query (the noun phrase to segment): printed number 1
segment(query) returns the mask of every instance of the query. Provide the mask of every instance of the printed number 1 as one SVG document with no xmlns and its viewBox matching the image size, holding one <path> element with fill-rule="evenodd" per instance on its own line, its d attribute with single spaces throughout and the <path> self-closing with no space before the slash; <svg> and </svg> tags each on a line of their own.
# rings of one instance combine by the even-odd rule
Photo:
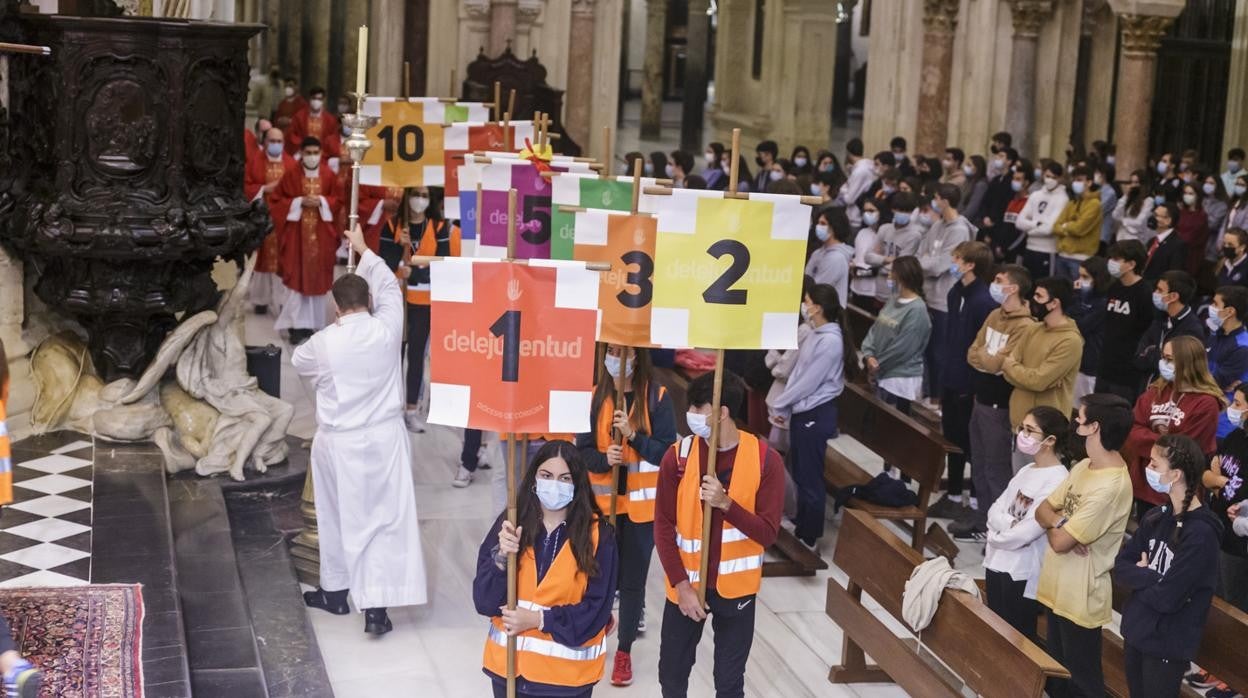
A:
<svg viewBox="0 0 1248 698">
<path fill-rule="evenodd" d="M 734 305 L 747 305 L 747 289 L 731 289 L 731 286 L 741 279 L 748 270 L 750 262 L 750 252 L 746 245 L 736 240 L 726 239 L 717 241 L 708 248 L 707 253 L 717 259 L 727 255 L 732 257 L 732 264 L 701 294 L 706 303 Z"/>
<path fill-rule="evenodd" d="M 502 382 L 518 382 L 519 362 L 519 343 L 521 319 L 521 310 L 508 310 L 503 313 L 489 329 L 494 336 L 503 338 Z"/>
</svg>

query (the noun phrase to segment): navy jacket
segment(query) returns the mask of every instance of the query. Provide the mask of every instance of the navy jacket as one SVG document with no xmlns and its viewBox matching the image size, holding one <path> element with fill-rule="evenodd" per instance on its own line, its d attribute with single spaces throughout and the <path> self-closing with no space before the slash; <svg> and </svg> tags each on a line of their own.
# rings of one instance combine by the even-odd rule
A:
<svg viewBox="0 0 1248 698">
<path fill-rule="evenodd" d="M 972 371 L 967 361 L 967 353 L 977 334 L 989 315 L 998 305 L 990 296 L 988 284 L 977 278 L 969 285 L 964 285 L 960 282 L 954 283 L 947 295 L 947 306 L 944 362 L 941 368 L 944 388 L 952 392 L 965 395 L 972 393 L 971 375 Z"/>
<path fill-rule="evenodd" d="M 1175 518 L 1168 503 L 1152 510 L 1144 516 L 1136 532 L 1120 551 L 1113 570 L 1114 580 L 1132 592 L 1122 612 L 1121 631 L 1125 642 L 1149 657 L 1187 661 L 1196 656 L 1219 574 L 1221 523 L 1206 506 L 1187 513 L 1181 529 L 1175 537 Z M 1148 567 L 1137 565 L 1143 553 L 1148 553 Z"/>
<path fill-rule="evenodd" d="M 1228 400 L 1233 400 L 1233 386 L 1237 383 L 1248 382 L 1248 328 L 1242 326 L 1228 334 L 1221 329 L 1210 335 L 1206 341 L 1209 369 L 1215 381 L 1227 394 Z M 1224 411 L 1220 414 L 1216 438 L 1221 439 L 1234 430 Z"/>
<path fill-rule="evenodd" d="M 1096 376 L 1100 366 L 1100 359 L 1105 331 L 1107 312 L 1107 296 L 1093 293 L 1087 295 L 1077 294 L 1069 314 L 1075 321 L 1084 341 L 1083 352 L 1079 371 L 1085 375 Z"/>
</svg>

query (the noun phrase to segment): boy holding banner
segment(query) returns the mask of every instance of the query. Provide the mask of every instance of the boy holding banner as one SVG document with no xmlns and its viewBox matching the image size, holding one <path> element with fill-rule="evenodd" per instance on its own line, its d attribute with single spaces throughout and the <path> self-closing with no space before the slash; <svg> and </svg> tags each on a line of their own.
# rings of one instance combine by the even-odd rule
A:
<svg viewBox="0 0 1248 698">
<path fill-rule="evenodd" d="M 742 404 L 744 385 L 737 375 L 724 371 L 720 415 L 711 415 L 714 385 L 713 373 L 701 375 L 689 384 L 687 421 L 693 435 L 684 438 L 667 451 L 661 463 L 655 510 L 655 545 L 666 576 L 667 593 L 661 637 L 659 673 L 664 698 L 684 697 L 708 610 L 715 633 L 714 676 L 717 697 L 744 696 L 744 673 L 754 635 L 755 596 L 760 588 L 764 550 L 775 541 L 780 527 L 785 481 L 783 461 L 765 440 L 738 429 L 728 406 Z M 699 580 L 703 506 L 713 507 L 707 580 Z M 699 477 L 706 467 L 706 454 L 712 418 L 720 420 L 716 474 Z M 700 603 L 695 585 L 706 584 L 706 607 Z"/>
</svg>

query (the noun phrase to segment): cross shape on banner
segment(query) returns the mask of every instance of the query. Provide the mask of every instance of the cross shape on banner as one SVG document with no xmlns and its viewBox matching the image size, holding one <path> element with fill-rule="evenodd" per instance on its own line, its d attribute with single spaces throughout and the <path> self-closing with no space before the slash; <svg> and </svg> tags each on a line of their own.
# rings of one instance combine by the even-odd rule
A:
<svg viewBox="0 0 1248 698">
<path fill-rule="evenodd" d="M 468 131 L 445 129 L 444 124 L 459 117 L 484 119 L 487 112 L 484 105 L 470 103 L 446 104 L 435 98 L 405 100 L 396 98 L 370 97 L 365 101 L 363 113 L 378 117 L 378 122 L 367 134 L 369 140 L 378 146 L 368 149 L 361 163 L 360 182 L 365 185 L 414 187 L 421 186 L 443 186 L 445 182 L 445 152 L 446 148 L 463 151 L 468 149 Z"/>
<path fill-rule="evenodd" d="M 630 215 L 592 209 L 575 213 L 575 259 L 588 262 L 605 262 L 611 265 L 610 271 L 600 275 L 598 306 L 601 312 L 598 336 L 598 341 L 625 346 L 651 347 L 651 312 L 653 292 L 652 278 L 655 258 L 656 218 L 648 215 Z"/>
<path fill-rule="evenodd" d="M 795 196 L 750 194 L 749 199 L 725 199 L 722 192 L 677 190 L 659 202 L 651 334 L 652 342 L 664 346 L 740 349 L 795 349 L 803 275 L 803 263 L 811 210 Z"/>
<path fill-rule="evenodd" d="M 536 260 L 526 264 L 481 259 L 449 258 L 431 263 L 431 335 L 430 422 L 502 433 L 582 433 L 588 431 L 592 392 L 598 273 L 587 269 L 583 263 Z"/>
<path fill-rule="evenodd" d="M 569 172 L 557 175 L 552 180 L 552 202 L 555 206 L 552 215 L 552 236 L 551 259 L 567 259 L 576 258 L 573 252 L 575 221 L 575 213 L 562 210 L 561 206 L 628 212 L 631 208 L 633 177 L 600 177 L 596 175 Z M 639 198 L 639 212 L 652 213 L 657 210 L 657 196 L 642 194 Z M 652 178 L 641 178 L 641 187 L 653 186 L 657 181 Z"/>
<path fill-rule="evenodd" d="M 504 130 L 509 130 L 514 143 L 523 143 L 525 138 L 532 139 L 534 131 L 532 122 L 513 122 L 505 129 L 502 123 L 455 123 L 445 128 L 444 137 L 448 144 L 444 150 L 445 187 L 444 196 L 444 216 L 452 220 L 459 220 L 465 216 L 460 209 L 460 173 L 463 167 L 470 165 L 483 166 L 468 162 L 475 151 L 500 150 L 504 143 Z M 452 145 L 466 141 L 467 147 L 461 150 Z M 472 236 L 464 239 L 475 239 L 475 224 Z M 475 179 L 471 188 L 475 195 Z M 513 152 L 510 159 L 517 159 Z"/>
</svg>

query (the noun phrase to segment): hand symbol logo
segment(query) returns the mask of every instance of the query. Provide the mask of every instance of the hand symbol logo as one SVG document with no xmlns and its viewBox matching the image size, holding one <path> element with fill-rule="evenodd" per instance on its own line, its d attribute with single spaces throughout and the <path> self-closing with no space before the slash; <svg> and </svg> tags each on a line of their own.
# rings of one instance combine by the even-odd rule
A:
<svg viewBox="0 0 1248 698">
<path fill-rule="evenodd" d="M 520 283 L 518 279 L 513 279 L 508 282 L 507 295 L 509 300 L 513 302 L 517 301 L 521 297 L 522 293 L 520 287 Z"/>
</svg>

